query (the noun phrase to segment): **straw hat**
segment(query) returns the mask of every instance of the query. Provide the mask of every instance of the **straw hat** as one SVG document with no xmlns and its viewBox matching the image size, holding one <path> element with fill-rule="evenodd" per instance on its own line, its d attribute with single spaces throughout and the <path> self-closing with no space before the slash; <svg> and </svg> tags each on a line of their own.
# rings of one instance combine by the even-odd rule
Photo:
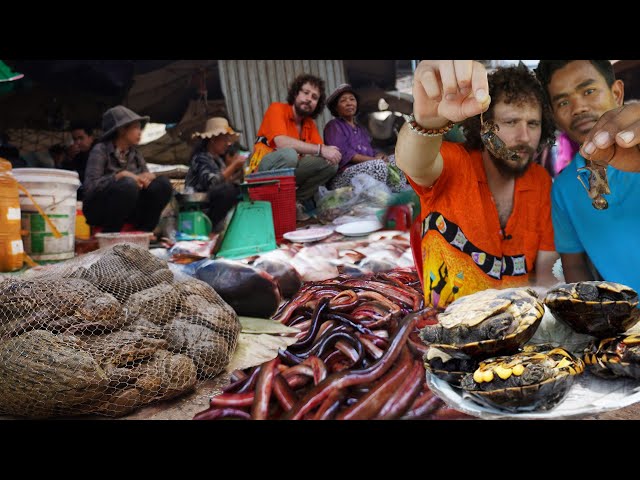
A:
<svg viewBox="0 0 640 480">
<path fill-rule="evenodd" d="M 195 132 L 192 136 L 192 138 L 196 137 L 203 138 L 209 138 L 223 134 L 228 134 L 234 136 L 236 141 L 239 137 L 239 134 L 231 128 L 229 124 L 227 119 L 222 117 L 213 117 L 208 119 L 203 132 Z"/>
<path fill-rule="evenodd" d="M 358 104 L 358 109 L 356 110 L 356 114 L 359 109 L 360 100 L 359 97 L 351 85 L 346 83 L 343 83 L 338 86 L 331 95 L 330 94 L 326 101 L 326 104 L 331 113 L 334 117 L 338 117 L 337 109 L 336 109 L 338 101 L 342 94 L 348 92 L 353 94 Z"/>
</svg>

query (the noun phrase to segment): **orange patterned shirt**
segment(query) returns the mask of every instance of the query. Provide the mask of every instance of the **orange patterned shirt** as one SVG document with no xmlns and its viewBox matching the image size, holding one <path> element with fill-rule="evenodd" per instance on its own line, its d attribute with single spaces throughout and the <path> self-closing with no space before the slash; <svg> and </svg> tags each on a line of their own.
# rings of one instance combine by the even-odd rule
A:
<svg viewBox="0 0 640 480">
<path fill-rule="evenodd" d="M 554 251 L 550 195 L 552 180 L 544 168 L 534 162 L 523 175 L 515 181 L 513 209 L 503 233 L 500 224 L 497 209 L 490 191 L 480 151 L 467 151 L 462 144 L 443 142 L 440 152 L 444 162 L 442 173 L 432 187 L 422 187 L 409 180 L 421 200 L 421 225 L 420 246 L 423 262 L 422 268 L 425 303 L 443 308 L 457 298 L 488 288 L 504 288 L 527 284 L 539 250 Z"/>
</svg>

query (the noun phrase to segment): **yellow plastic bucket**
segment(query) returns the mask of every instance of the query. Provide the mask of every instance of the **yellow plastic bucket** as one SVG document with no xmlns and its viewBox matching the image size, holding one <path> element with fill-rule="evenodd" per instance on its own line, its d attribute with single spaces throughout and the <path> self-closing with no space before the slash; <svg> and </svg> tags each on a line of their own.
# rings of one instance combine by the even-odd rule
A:
<svg viewBox="0 0 640 480">
<path fill-rule="evenodd" d="M 21 219 L 19 198 L 17 182 L 11 173 L 11 163 L 4 159 L 0 159 L 0 272 L 7 272 L 19 270 L 23 264 L 23 244 L 21 236 Z"/>
</svg>

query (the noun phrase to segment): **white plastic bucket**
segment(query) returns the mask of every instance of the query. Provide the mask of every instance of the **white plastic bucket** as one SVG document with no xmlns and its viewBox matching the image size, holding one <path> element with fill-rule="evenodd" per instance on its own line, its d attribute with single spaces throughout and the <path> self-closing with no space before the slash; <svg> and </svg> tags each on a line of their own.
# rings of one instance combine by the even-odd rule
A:
<svg viewBox="0 0 640 480">
<path fill-rule="evenodd" d="M 41 262 L 65 260 L 74 257 L 75 241 L 75 225 L 77 190 L 80 184 L 78 173 L 73 171 L 39 168 L 18 168 L 13 170 L 14 177 L 31 195 L 35 201 L 51 220 L 62 236 L 56 239 L 47 223 L 29 198 L 20 190 L 20 197 L 22 237 L 25 251 L 35 260 Z"/>
</svg>

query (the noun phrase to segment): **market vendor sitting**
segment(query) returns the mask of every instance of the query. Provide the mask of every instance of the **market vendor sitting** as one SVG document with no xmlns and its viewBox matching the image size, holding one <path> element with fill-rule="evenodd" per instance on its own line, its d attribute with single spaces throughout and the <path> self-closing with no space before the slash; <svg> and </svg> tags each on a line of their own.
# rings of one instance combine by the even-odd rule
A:
<svg viewBox="0 0 640 480">
<path fill-rule="evenodd" d="M 342 84 L 327 98 L 327 107 L 335 118 L 328 122 L 324 129 L 324 139 L 327 145 L 337 146 L 342 155 L 337 173 L 328 183 L 329 189 L 335 189 L 351 185 L 351 179 L 358 174 L 367 174 L 390 187 L 393 191 L 398 192 L 409 188 L 404 173 L 397 168 L 394 155 L 387 157 L 383 152 L 375 151 L 372 145 L 370 136 L 366 129 L 356 121 L 359 105 L 359 97 L 350 84 Z"/>
<path fill-rule="evenodd" d="M 201 139 L 193 151 L 190 166 L 185 179 L 185 187 L 190 187 L 197 192 L 207 192 L 209 205 L 208 214 L 215 231 L 220 231 L 220 223 L 225 217 L 227 213 L 239 200 L 241 192 L 239 185 L 242 180 L 244 162 L 245 158 L 236 152 L 232 154 L 228 149 L 239 139 L 239 134 L 231 128 L 226 118 L 220 117 L 212 117 L 207 122 L 203 132 L 194 132 L 193 136 Z"/>
<path fill-rule="evenodd" d="M 143 126 L 150 120 L 148 116 L 142 117 L 122 105 L 110 108 L 103 114 L 102 127 L 104 133 L 99 142 L 91 149 L 85 173 L 83 212 L 90 226 L 101 226 L 103 232 L 119 232 L 125 223 L 131 223 L 136 229 L 144 231 L 153 231 L 159 220 L 161 212 L 170 200 L 172 193 L 172 187 L 167 177 L 157 177 L 149 171 L 143 156 L 135 147 L 140 141 Z"/>
</svg>

